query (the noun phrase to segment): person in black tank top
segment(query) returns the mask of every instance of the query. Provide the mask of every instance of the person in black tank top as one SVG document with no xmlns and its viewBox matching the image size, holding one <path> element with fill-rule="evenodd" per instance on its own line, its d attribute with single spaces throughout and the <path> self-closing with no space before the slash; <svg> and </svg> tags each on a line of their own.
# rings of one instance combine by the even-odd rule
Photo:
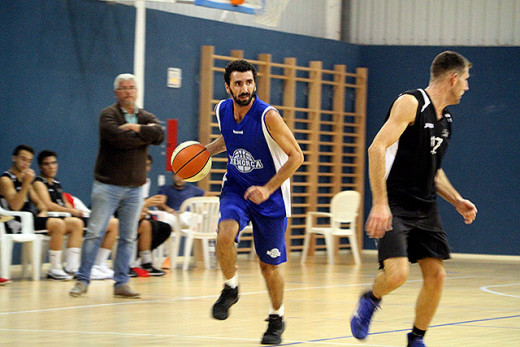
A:
<svg viewBox="0 0 520 347">
<path fill-rule="evenodd" d="M 34 215 L 34 230 L 47 230 L 50 237 L 49 248 L 49 259 L 52 266 L 46 277 L 57 280 L 70 280 L 75 269 L 79 263 L 79 252 L 82 241 L 83 225 L 81 221 L 73 218 L 47 218 L 47 208 L 35 191 L 33 185 L 35 174 L 30 167 L 35 151 L 27 145 L 20 145 L 13 151 L 13 166 L 3 174 L 0 180 L 1 207 L 11 210 L 33 212 L 34 206 L 38 212 Z M 64 269 L 62 263 L 63 235 L 68 235 L 66 264 Z M 9 222 L 8 229 L 12 232 L 17 233 L 16 227 L 20 226 L 20 221 L 14 220 Z"/>
<path fill-rule="evenodd" d="M 39 153 L 37 158 L 40 171 L 40 175 L 36 177 L 33 185 L 36 192 L 49 211 L 66 212 L 71 214 L 71 219 L 80 224 L 83 230 L 88 224 L 88 218 L 83 211 L 76 208 L 65 198 L 61 183 L 56 178 L 58 170 L 58 161 L 56 152 L 48 150 L 44 150 Z M 91 277 L 92 280 L 99 280 L 112 279 L 114 274 L 113 270 L 108 267 L 107 262 L 118 234 L 119 221 L 115 218 L 111 218 L 106 229 L 106 232 L 101 245 L 98 251 L 95 262 L 92 268 Z M 72 274 L 78 270 L 80 249 L 69 249 L 68 257 L 77 252 L 78 261 L 70 262 L 77 265 L 67 268 Z"/>
<path fill-rule="evenodd" d="M 386 121 L 369 148 L 369 175 L 373 199 L 372 207 L 365 226 L 368 236 L 377 239 L 380 270 L 371 290 L 362 295 L 350 322 L 353 335 L 360 340 L 367 336 L 372 315 L 380 306 L 381 298 L 404 284 L 409 274 L 409 262 L 420 264 L 424 284 L 419 294 L 413 329 L 408 335 L 408 346 L 417 347 L 424 346 L 423 338 L 440 300 L 445 274 L 443 260 L 450 258 L 449 245 L 439 217 L 436 200 L 437 193 L 452 204 L 463 217 L 467 224 L 472 223 L 478 211 L 473 203 L 463 198 L 453 187 L 441 167 L 442 161 L 451 137 L 452 116 L 446 106 L 458 104 L 468 85 L 469 71 L 471 64 L 466 58 L 455 52 L 446 51 L 436 56 L 431 66 L 430 82 L 427 88 L 408 91 L 401 94 L 392 105 L 386 117 Z"/>
</svg>

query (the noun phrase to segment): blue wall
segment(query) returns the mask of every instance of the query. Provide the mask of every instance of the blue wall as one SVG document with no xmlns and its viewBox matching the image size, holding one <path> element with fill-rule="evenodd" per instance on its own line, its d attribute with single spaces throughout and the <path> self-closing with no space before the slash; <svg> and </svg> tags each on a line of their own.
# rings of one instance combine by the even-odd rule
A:
<svg viewBox="0 0 520 347">
<path fill-rule="evenodd" d="M 60 0 L 30 1 L 4 0 L 0 3 L 1 32 L 0 39 L 0 108 L 2 112 L 0 119 L 0 156 L 1 170 L 9 168 L 11 151 L 17 144 L 27 143 L 39 151 L 45 148 L 57 150 L 60 156 L 60 178 L 66 189 L 88 203 L 98 142 L 97 125 L 99 110 L 114 102 L 112 82 L 117 73 L 132 72 L 135 12 L 132 7 L 89 0 Z M 357 67 L 369 67 L 367 146 L 380 127 L 388 106 L 398 93 L 406 89 L 426 86 L 428 82 L 428 67 L 433 56 L 447 47 L 398 47 L 358 46 L 340 42 L 238 26 L 149 10 L 147 16 L 145 107 L 163 121 L 169 118 L 179 119 L 179 141 L 198 138 L 198 102 L 200 46 L 215 45 L 217 54 L 227 55 L 233 49 L 245 50 L 245 58 L 255 59 L 259 53 L 271 53 L 275 62 L 281 62 L 284 57 L 296 57 L 300 66 L 315 60 L 323 61 L 325 67 L 332 68 L 333 64 L 346 64 L 350 71 Z M 519 221 L 518 182 L 519 164 L 515 157 L 520 146 L 515 136 L 520 126 L 514 112 L 519 109 L 519 48 L 467 48 L 455 48 L 474 62 L 469 92 L 463 97 L 462 103 L 452 109 L 455 114 L 454 137 L 446 160 L 445 169 L 455 186 L 479 207 L 479 217 L 474 225 L 466 226 L 450 207 L 442 204 L 443 215 L 454 252 L 502 254 L 518 254 L 520 239 L 513 223 Z M 166 87 L 167 67 L 182 68 L 182 89 L 171 89 Z M 151 147 L 151 153 L 155 159 L 151 177 L 163 174 L 164 147 Z M 372 241 L 365 240 L 366 247 L 372 247 Z M 152 193 L 157 187 L 153 179 Z M 365 211 L 370 203 L 368 194 Z"/>
</svg>

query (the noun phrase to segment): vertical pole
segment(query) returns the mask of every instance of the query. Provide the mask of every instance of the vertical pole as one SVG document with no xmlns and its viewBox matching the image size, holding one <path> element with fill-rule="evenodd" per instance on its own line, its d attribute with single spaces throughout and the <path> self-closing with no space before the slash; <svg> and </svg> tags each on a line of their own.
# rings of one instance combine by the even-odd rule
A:
<svg viewBox="0 0 520 347">
<path fill-rule="evenodd" d="M 363 213 L 364 209 L 364 203 L 365 165 L 366 127 L 366 111 L 367 87 L 368 69 L 364 68 L 356 68 L 356 81 L 355 110 L 358 135 L 358 138 L 356 150 L 356 168 L 357 172 L 356 179 L 356 190 L 361 194 L 360 209 L 356 226 L 356 230 L 359 249 L 363 250 L 363 223 L 364 217 Z"/>
<path fill-rule="evenodd" d="M 205 145 L 209 144 L 211 141 L 211 127 L 213 111 L 213 103 L 212 103 L 214 91 L 213 92 L 214 80 L 214 46 L 202 46 L 201 53 L 200 75 L 199 114 L 199 142 Z M 209 191 L 210 189 L 210 179 L 211 173 L 199 182 L 198 186 L 202 189 Z"/>
<path fill-rule="evenodd" d="M 144 107 L 144 80 L 145 52 L 146 18 L 146 7 L 145 0 L 135 0 L 136 15 L 135 30 L 134 55 L 134 74 L 136 78 L 136 82 L 138 91 L 136 103 L 139 107 Z"/>
</svg>

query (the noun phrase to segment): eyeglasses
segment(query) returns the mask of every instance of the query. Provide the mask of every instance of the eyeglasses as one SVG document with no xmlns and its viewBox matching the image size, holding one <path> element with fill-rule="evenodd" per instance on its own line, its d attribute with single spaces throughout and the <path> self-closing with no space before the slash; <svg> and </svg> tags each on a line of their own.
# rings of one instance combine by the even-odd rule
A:
<svg viewBox="0 0 520 347">
<path fill-rule="evenodd" d="M 130 86 L 132 87 L 120 87 L 116 89 L 119 91 L 133 91 L 137 89 L 135 86 Z"/>
</svg>

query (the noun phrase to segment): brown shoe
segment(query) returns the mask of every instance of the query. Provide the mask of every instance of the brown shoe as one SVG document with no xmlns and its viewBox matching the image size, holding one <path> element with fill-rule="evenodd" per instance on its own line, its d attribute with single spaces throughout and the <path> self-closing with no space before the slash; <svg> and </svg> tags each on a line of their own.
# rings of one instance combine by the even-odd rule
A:
<svg viewBox="0 0 520 347">
<path fill-rule="evenodd" d="M 124 284 L 114 288 L 114 296 L 116 297 L 125 298 L 138 299 L 140 298 L 140 294 L 132 290 L 129 284 Z"/>
<path fill-rule="evenodd" d="M 87 284 L 84 283 L 80 281 L 77 281 L 74 287 L 69 291 L 69 295 L 75 297 L 79 297 L 84 294 L 87 293 L 88 288 Z"/>
</svg>

